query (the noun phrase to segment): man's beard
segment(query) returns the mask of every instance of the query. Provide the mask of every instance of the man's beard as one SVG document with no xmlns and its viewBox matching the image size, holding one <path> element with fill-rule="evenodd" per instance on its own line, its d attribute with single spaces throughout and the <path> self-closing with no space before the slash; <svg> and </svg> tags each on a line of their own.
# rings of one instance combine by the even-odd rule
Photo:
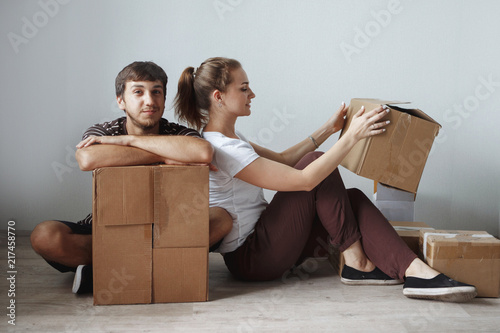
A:
<svg viewBox="0 0 500 333">
<path fill-rule="evenodd" d="M 148 131 L 154 128 L 157 124 L 158 123 L 151 119 L 141 122 L 135 118 L 129 113 L 126 110 L 126 113 L 128 117 L 134 125 L 144 131 Z"/>
</svg>

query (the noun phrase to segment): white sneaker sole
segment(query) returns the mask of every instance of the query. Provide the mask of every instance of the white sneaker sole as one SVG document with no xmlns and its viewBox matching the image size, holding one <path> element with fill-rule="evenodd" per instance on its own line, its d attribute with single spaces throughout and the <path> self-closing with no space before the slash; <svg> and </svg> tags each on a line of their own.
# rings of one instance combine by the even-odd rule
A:
<svg viewBox="0 0 500 333">
<path fill-rule="evenodd" d="M 433 288 L 403 288 L 403 294 L 408 297 L 412 298 L 443 301 L 448 302 L 465 302 L 470 300 L 477 296 L 477 292 L 475 287 L 467 286 L 461 287 Z"/>
<path fill-rule="evenodd" d="M 77 292 L 81 285 L 82 275 L 82 270 L 84 266 L 85 265 L 79 265 L 76 270 L 74 279 L 73 284 L 72 291 L 75 295 Z"/>
<path fill-rule="evenodd" d="M 396 285 L 401 284 L 405 281 L 395 279 L 393 280 L 387 280 L 371 279 L 357 280 L 349 279 L 341 277 L 341 282 L 347 285 Z"/>
</svg>

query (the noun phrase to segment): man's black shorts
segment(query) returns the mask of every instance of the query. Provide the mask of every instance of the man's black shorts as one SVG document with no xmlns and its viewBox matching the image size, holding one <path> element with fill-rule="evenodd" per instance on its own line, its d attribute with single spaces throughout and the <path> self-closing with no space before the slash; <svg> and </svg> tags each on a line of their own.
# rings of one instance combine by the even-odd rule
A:
<svg viewBox="0 0 500 333">
<path fill-rule="evenodd" d="M 86 235 L 88 234 L 92 234 L 92 225 L 90 224 L 81 224 L 72 222 L 64 221 L 58 221 L 56 222 L 60 222 L 66 225 L 71 229 L 74 234 L 82 234 Z"/>
<path fill-rule="evenodd" d="M 70 228 L 74 234 L 77 234 L 88 235 L 92 234 L 92 225 L 88 224 L 80 224 L 72 222 L 64 221 L 56 221 L 64 224 Z M 55 268 L 61 272 L 67 272 L 71 271 L 75 272 L 76 271 L 76 267 L 70 267 L 54 262 L 46 260 L 51 266 Z"/>
</svg>

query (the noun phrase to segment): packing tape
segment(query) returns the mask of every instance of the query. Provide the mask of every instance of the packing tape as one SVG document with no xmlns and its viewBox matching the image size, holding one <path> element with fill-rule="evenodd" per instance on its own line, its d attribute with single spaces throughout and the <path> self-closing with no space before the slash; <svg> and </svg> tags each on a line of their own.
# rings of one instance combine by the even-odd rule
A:
<svg viewBox="0 0 500 333">
<path fill-rule="evenodd" d="M 434 230 L 434 228 L 430 227 L 420 227 L 402 226 L 393 226 L 395 230 L 400 231 L 410 231 L 427 230 Z"/>
<path fill-rule="evenodd" d="M 426 232 L 424 233 L 423 244 L 423 253 L 424 261 L 427 262 L 427 242 L 428 236 L 435 235 L 442 236 L 446 238 L 453 238 L 463 233 L 455 232 L 457 233 L 440 233 Z M 469 237 L 486 238 L 493 237 L 492 235 L 488 234 L 471 234 L 473 235 L 468 235 Z"/>
</svg>

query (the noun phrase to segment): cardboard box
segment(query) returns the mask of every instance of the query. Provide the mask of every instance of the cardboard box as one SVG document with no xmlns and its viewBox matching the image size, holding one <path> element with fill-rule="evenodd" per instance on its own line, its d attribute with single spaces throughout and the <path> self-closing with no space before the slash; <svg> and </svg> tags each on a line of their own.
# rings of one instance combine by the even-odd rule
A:
<svg viewBox="0 0 500 333">
<path fill-rule="evenodd" d="M 419 242 L 420 236 L 420 230 L 428 230 L 426 231 L 435 230 L 424 222 L 395 221 L 394 221 L 388 221 L 394 228 L 398 234 L 413 252 L 418 255 L 422 260 L 423 256 L 421 255 Z"/>
<path fill-rule="evenodd" d="M 128 304 L 203 301 L 208 300 L 208 258 L 209 236 L 208 201 L 208 166 L 175 166 L 159 165 L 149 166 L 114 167 L 96 169 L 93 174 L 93 263 L 94 305 L 111 304 Z"/>
<path fill-rule="evenodd" d="M 415 220 L 414 215 L 414 202 L 398 201 L 386 201 L 374 200 L 374 204 L 382 213 L 388 220 L 395 220 L 412 222 Z"/>
<path fill-rule="evenodd" d="M 374 197 L 376 200 L 385 201 L 415 201 L 416 197 L 416 193 L 409 192 L 392 187 L 381 183 L 375 182 L 375 186 Z"/>
<path fill-rule="evenodd" d="M 373 196 L 373 203 L 382 213 L 388 220 L 399 221 L 414 221 L 414 208 L 416 195 L 413 193 L 397 189 L 383 184 L 377 183 L 376 186 L 376 191 Z"/>
<path fill-rule="evenodd" d="M 392 221 L 388 221 L 394 228 L 398 234 L 408 246 L 411 250 L 422 258 L 419 246 L 420 230 L 432 230 L 434 229 L 423 222 Z M 328 259 L 332 267 L 336 270 L 339 275 L 341 275 L 341 270 L 345 263 L 344 257 L 336 247 L 330 246 L 329 248 Z"/>
<path fill-rule="evenodd" d="M 388 105 L 391 110 L 382 120 L 390 120 L 391 124 L 386 127 L 386 133 L 360 140 L 343 160 L 341 165 L 359 175 L 409 192 L 416 193 L 425 164 L 435 138 L 438 134 L 440 125 L 430 117 L 420 110 L 416 109 L 404 109 L 394 104 L 402 104 L 402 102 L 388 101 L 373 99 L 352 99 L 349 108 L 345 125 L 342 131 L 341 136 L 348 130 L 354 114 L 363 106 L 369 111 L 381 105 Z"/>
<path fill-rule="evenodd" d="M 424 258 L 428 265 L 448 276 L 453 279 L 476 286 L 479 297 L 500 297 L 500 241 L 491 235 L 483 231 L 466 231 L 434 230 L 430 231 L 420 230 L 420 245 Z"/>
</svg>

